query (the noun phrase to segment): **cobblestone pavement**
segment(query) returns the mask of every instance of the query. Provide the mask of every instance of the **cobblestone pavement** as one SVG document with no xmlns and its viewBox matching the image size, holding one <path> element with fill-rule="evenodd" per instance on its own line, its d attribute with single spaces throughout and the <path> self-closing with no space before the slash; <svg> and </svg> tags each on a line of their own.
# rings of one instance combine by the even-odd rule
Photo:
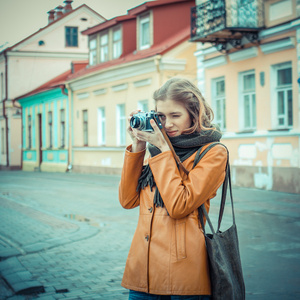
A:
<svg viewBox="0 0 300 300">
<path fill-rule="evenodd" d="M 129 292 L 120 285 L 128 251 L 138 218 L 138 209 L 124 210 L 118 203 L 118 176 L 111 176 L 69 173 L 34 173 L 18 171 L 3 172 L 0 176 L 0 299 L 127 299 Z M 300 203 L 300 195 L 235 188 L 234 193 L 236 215 L 247 294 L 247 299 L 300 299 Z M 226 206 L 223 227 L 229 226 L 231 221 L 230 206 Z M 218 205 L 218 197 L 213 202 L 211 213 L 212 219 L 216 220 Z"/>
</svg>

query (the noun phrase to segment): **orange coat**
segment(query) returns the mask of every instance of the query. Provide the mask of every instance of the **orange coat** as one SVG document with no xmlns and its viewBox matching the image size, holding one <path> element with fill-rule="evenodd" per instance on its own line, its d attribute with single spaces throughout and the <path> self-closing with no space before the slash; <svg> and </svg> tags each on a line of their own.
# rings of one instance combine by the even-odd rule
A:
<svg viewBox="0 0 300 300">
<path fill-rule="evenodd" d="M 216 196 L 216 192 L 224 180 L 227 157 L 227 151 L 223 146 L 217 145 L 208 151 L 195 168 L 191 171 L 196 153 L 182 163 L 187 170 L 191 170 L 188 176 L 178 169 L 175 161 L 170 150 L 148 159 L 150 167 L 164 203 L 165 207 L 154 207 L 153 200 L 155 189 L 151 192 L 149 186 L 139 192 L 136 191 L 137 183 L 141 173 L 144 160 L 145 151 L 131 153 L 131 145 L 126 150 L 119 190 L 119 201 L 124 208 L 129 209 L 140 206 L 139 219 L 128 256 L 122 282 L 122 286 L 128 289 L 154 294 L 165 295 L 211 295 L 208 263 L 204 237 L 198 223 L 198 207 L 205 203 L 206 209 L 209 211 L 210 199 Z"/>
</svg>

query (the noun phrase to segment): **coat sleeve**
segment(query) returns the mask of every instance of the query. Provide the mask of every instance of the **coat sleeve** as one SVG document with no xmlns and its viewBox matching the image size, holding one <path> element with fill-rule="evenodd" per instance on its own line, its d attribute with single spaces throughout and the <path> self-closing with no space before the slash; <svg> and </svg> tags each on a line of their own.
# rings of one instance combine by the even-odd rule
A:
<svg viewBox="0 0 300 300">
<path fill-rule="evenodd" d="M 131 146 L 128 146 L 125 152 L 124 162 L 122 170 L 120 183 L 119 186 L 119 201 L 123 208 L 130 209 L 138 206 L 140 202 L 139 192 L 136 191 L 138 180 L 141 174 L 143 165 L 144 157 L 146 150 L 140 152 L 132 153 L 131 150 Z"/>
<path fill-rule="evenodd" d="M 224 180 L 227 160 L 227 151 L 222 145 L 217 145 L 208 151 L 198 164 L 190 171 L 188 176 L 183 181 L 172 154 L 171 151 L 164 152 L 150 159 L 149 162 L 156 184 L 169 214 L 173 218 L 177 219 L 182 218 L 193 212 L 195 210 L 208 200 L 215 196 L 218 189 Z"/>
</svg>

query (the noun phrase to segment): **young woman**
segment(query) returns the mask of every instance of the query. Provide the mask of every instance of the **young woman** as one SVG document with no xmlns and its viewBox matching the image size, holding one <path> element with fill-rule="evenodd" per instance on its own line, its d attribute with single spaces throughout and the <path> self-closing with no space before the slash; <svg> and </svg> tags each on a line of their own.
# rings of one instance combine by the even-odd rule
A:
<svg viewBox="0 0 300 300">
<path fill-rule="evenodd" d="M 156 111 L 176 153 L 180 158 L 185 168 L 189 171 L 188 176 L 179 168 L 162 133 L 154 121 L 150 121 L 154 132 L 146 132 L 133 129 L 129 126 L 128 131 L 132 139 L 132 145 L 127 146 L 119 189 L 119 201 L 124 208 L 129 209 L 139 206 L 140 212 L 137 227 L 127 259 L 122 286 L 130 290 L 129 299 L 190 299 L 210 299 L 211 293 L 208 262 L 204 237 L 199 224 L 198 215 L 198 208 L 204 203 L 208 212 L 211 200 L 216 194 L 217 190 L 224 180 L 227 157 L 227 152 L 223 146 L 218 145 L 209 150 L 199 163 L 193 169 L 193 164 L 196 153 L 201 146 L 204 151 L 209 144 L 220 140 L 221 134 L 211 123 L 213 116 L 213 112 L 195 85 L 186 79 L 172 78 L 153 94 L 156 105 Z M 144 162 L 147 142 L 151 157 Z M 137 112 L 133 111 L 130 117 Z"/>
</svg>

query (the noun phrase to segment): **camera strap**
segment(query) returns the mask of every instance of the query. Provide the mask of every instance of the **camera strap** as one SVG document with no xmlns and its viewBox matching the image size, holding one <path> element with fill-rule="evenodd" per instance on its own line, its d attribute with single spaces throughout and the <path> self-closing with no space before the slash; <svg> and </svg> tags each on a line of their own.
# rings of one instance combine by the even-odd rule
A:
<svg viewBox="0 0 300 300">
<path fill-rule="evenodd" d="M 168 137 L 164 129 L 164 128 L 159 126 L 160 129 L 170 149 L 180 169 L 183 170 L 186 175 L 190 174 L 189 173 L 189 171 L 185 168 L 180 160 L 180 159 L 177 155 Z"/>
</svg>

